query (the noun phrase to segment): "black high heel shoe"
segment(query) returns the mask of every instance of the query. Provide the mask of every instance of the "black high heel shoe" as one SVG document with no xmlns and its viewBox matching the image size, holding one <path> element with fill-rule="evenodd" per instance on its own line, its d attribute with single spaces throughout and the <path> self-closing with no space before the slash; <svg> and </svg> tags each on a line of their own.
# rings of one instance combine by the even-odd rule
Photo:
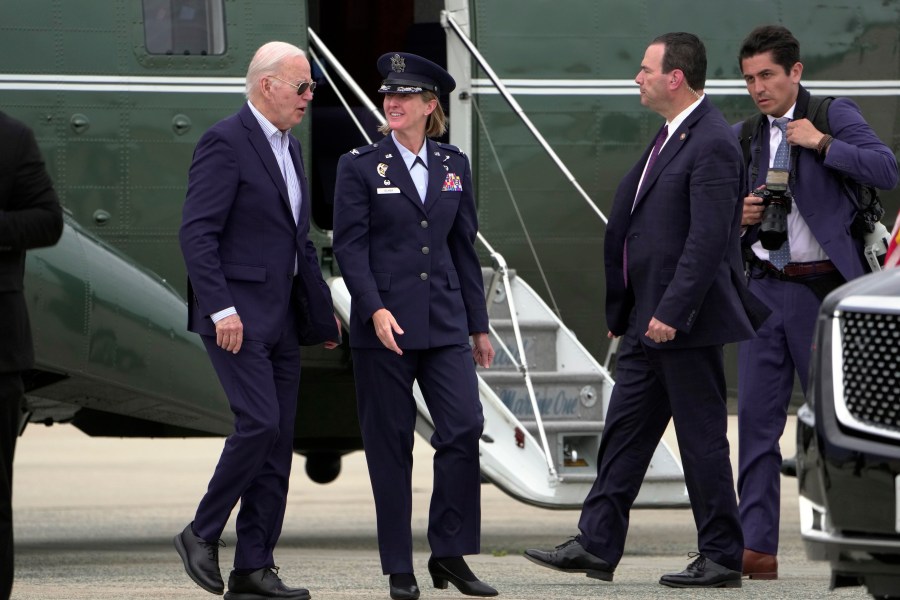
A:
<svg viewBox="0 0 900 600">
<path fill-rule="evenodd" d="M 436 558 L 431 556 L 427 565 L 435 588 L 445 590 L 450 582 L 463 594 L 473 596 L 489 597 L 498 595 L 498 591 L 489 585 L 481 581 L 475 576 L 461 557 Z"/>
<path fill-rule="evenodd" d="M 390 598 L 394 600 L 418 600 L 420 593 L 415 576 L 413 574 L 403 573 L 401 574 L 392 574 L 389 576 Z"/>
</svg>

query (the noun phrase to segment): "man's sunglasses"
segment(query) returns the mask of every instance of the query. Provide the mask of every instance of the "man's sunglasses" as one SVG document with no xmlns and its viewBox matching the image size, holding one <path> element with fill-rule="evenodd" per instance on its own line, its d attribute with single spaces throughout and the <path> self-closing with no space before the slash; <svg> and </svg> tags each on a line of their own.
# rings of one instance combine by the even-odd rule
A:
<svg viewBox="0 0 900 600">
<path fill-rule="evenodd" d="M 317 85 L 315 81 L 302 81 L 298 84 L 294 84 L 290 82 L 273 75 L 269 76 L 289 85 L 297 90 L 297 94 L 300 95 L 304 94 L 308 89 L 311 93 L 314 91 Z"/>
</svg>

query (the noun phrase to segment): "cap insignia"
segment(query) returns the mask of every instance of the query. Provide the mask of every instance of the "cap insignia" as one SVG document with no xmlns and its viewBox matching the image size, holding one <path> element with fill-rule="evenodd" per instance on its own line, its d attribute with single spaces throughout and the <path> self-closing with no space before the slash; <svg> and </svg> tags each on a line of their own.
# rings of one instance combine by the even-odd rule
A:
<svg viewBox="0 0 900 600">
<path fill-rule="evenodd" d="M 391 69 L 395 72 L 401 73 L 405 71 L 405 59 L 398 54 L 395 54 L 391 59 Z"/>
</svg>

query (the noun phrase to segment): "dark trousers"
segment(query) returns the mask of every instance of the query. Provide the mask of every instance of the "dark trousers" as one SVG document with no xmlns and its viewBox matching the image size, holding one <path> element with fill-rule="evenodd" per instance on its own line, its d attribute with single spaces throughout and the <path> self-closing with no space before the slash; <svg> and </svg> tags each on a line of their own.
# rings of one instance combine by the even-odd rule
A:
<svg viewBox="0 0 900 600">
<path fill-rule="evenodd" d="M 769 276 L 750 278 L 749 289 L 773 311 L 758 331 L 757 337 L 738 344 L 738 430 L 739 434 L 738 489 L 740 514 L 747 548 L 769 554 L 778 554 L 780 514 L 780 469 L 782 458 L 779 441 L 784 431 L 796 373 L 804 393 L 806 392 L 812 340 L 820 302 L 814 291 L 802 283 L 779 280 Z"/>
<path fill-rule="evenodd" d="M 483 427 L 483 418 L 471 348 L 463 344 L 424 350 L 405 350 L 401 357 L 386 349 L 352 349 L 359 416 L 367 462 L 375 500 L 379 549 L 384 574 L 413 572 L 411 523 L 412 503 L 411 477 L 413 439 L 417 412 L 412 390 L 414 380 L 418 382 L 435 427 L 430 443 L 435 449 L 433 465 L 434 483 L 429 513 L 428 538 L 432 553 L 435 557 L 451 557 L 478 553 L 480 549 L 480 486 L 479 441 Z"/>
<path fill-rule="evenodd" d="M 631 509 L 655 450 L 671 417 L 674 422 L 693 514 L 698 533 L 698 550 L 712 561 L 734 570 L 741 570 L 743 542 L 737 509 L 727 436 L 726 386 L 721 346 L 680 349 L 652 349 L 640 343 L 634 323 L 623 338 L 618 353 L 616 375 L 598 455 L 598 476 L 584 503 L 579 523 L 582 545 L 615 567 L 622 557 Z"/>
<path fill-rule="evenodd" d="M 295 328 L 292 323 L 275 345 L 245 340 L 237 355 L 217 347 L 215 337 L 201 336 L 235 416 L 234 432 L 227 438 L 220 458 L 205 495 L 198 506 L 193 527 L 196 534 L 207 541 L 218 541 L 236 503 L 240 500 L 241 504 L 236 523 L 237 535 L 234 568 L 251 570 L 274 566 L 273 551 L 281 532 L 286 503 L 293 448 L 293 437 L 300 378 L 299 345 Z"/>
<path fill-rule="evenodd" d="M 19 372 L 12 373 L 0 373 L 0 600 L 8 600 L 12 589 L 14 572 L 14 553 L 12 500 L 13 466 L 14 452 L 20 424 L 22 403 L 24 392 L 23 383 Z"/>
</svg>

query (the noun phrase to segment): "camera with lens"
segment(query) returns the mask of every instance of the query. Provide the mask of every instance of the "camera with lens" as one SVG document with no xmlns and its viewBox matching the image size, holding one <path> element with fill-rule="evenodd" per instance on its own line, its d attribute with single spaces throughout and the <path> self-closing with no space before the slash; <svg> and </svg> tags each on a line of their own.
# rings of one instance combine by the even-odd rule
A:
<svg viewBox="0 0 900 600">
<path fill-rule="evenodd" d="M 789 171 L 782 169 L 769 169 L 767 175 L 764 189 L 755 190 L 752 194 L 763 199 L 764 210 L 758 236 L 763 247 L 768 250 L 778 250 L 787 239 L 787 215 L 791 212 L 792 195 L 788 188 L 789 176 Z"/>
</svg>

